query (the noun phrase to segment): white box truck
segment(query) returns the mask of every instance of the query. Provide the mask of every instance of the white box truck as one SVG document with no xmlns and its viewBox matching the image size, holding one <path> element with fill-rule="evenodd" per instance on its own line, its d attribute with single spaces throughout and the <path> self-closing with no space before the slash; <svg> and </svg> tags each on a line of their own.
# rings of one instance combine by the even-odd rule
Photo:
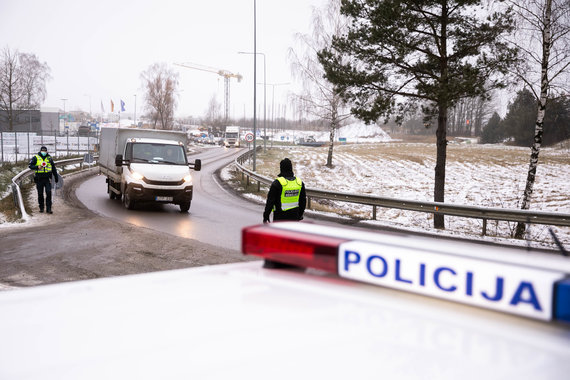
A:
<svg viewBox="0 0 570 380">
<path fill-rule="evenodd" d="M 240 127 L 238 126 L 227 126 L 225 131 L 224 142 L 224 146 L 227 147 L 239 147 L 240 145 Z"/>
<path fill-rule="evenodd" d="M 192 176 L 189 169 L 201 170 L 201 161 L 197 158 L 194 163 L 189 163 L 186 154 L 187 136 L 184 132 L 128 128 L 102 128 L 100 138 L 100 153 L 99 157 L 100 173 L 106 176 L 107 191 L 111 199 L 122 199 L 124 206 L 128 209 L 133 209 L 137 202 L 148 202 L 171 203 L 179 205 L 182 212 L 187 212 L 190 208 L 193 192 Z"/>
</svg>

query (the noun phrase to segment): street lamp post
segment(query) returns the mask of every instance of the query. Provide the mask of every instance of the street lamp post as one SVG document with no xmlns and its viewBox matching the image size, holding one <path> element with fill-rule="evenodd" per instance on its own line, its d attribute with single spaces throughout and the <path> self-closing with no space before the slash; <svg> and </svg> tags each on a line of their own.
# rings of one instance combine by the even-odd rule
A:
<svg viewBox="0 0 570 380">
<path fill-rule="evenodd" d="M 67 156 L 69 156 L 69 134 L 67 130 L 66 129 L 66 114 L 65 103 L 67 100 L 66 98 L 62 98 L 64 111 L 64 130 L 66 134 L 67 138 L 66 140 L 67 142 Z"/>
<path fill-rule="evenodd" d="M 257 77 L 256 73 L 257 63 L 256 56 L 257 58 L 256 41 L 256 0 L 253 0 L 253 31 L 254 53 L 253 51 L 254 59 L 254 81 L 253 85 L 254 89 L 253 110 L 253 130 L 254 134 L 253 145 L 253 171 L 256 172 L 256 131 L 257 133 L 256 126 L 256 94 L 257 96 L 256 87 Z M 240 52 L 237 53 L 240 54 Z"/>
<path fill-rule="evenodd" d="M 289 85 L 290 83 L 291 82 L 287 82 L 285 83 L 281 83 L 265 84 L 272 86 L 272 101 L 271 118 L 273 129 L 275 129 L 275 123 L 274 100 L 274 94 L 275 86 Z M 272 146 L 273 138 L 272 137 L 271 144 L 271 148 Z"/>
<path fill-rule="evenodd" d="M 241 51 L 237 53 L 240 54 L 252 54 L 256 55 L 258 54 L 263 56 L 264 64 L 264 117 L 264 153 L 266 150 L 266 141 L 267 137 L 266 124 L 267 119 L 266 116 L 266 56 L 264 53 L 260 52 L 245 52 Z"/>
</svg>

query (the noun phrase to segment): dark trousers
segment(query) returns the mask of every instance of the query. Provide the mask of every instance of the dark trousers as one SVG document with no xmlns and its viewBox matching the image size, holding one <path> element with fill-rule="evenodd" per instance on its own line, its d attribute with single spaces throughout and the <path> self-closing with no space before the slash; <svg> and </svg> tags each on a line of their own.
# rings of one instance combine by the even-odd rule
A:
<svg viewBox="0 0 570 380">
<path fill-rule="evenodd" d="M 44 210 L 44 188 L 46 195 L 46 201 L 45 203 L 47 207 L 47 211 L 51 211 L 52 205 L 52 201 L 51 184 L 49 179 L 38 179 L 36 185 L 38 196 L 38 201 L 40 210 Z"/>
</svg>

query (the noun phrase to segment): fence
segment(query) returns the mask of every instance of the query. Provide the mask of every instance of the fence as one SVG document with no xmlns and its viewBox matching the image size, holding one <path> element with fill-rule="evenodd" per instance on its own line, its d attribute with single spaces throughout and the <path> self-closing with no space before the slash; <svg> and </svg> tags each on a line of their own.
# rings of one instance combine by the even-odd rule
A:
<svg viewBox="0 0 570 380">
<path fill-rule="evenodd" d="M 483 220 L 482 235 L 487 235 L 487 221 L 491 220 L 560 226 L 570 227 L 570 214 L 533 211 L 527 210 L 480 207 L 465 205 L 457 205 L 439 202 L 432 202 L 412 201 L 393 198 L 371 196 L 328 191 L 306 188 L 308 203 L 307 207 L 310 208 L 311 198 L 332 200 L 372 206 L 372 219 L 376 219 L 377 207 L 391 208 L 412 211 L 479 219 Z M 250 184 L 250 177 L 257 181 L 258 191 L 261 183 L 268 185 L 272 183 L 273 179 L 262 176 L 244 167 L 245 162 L 254 152 L 250 150 L 236 158 L 235 163 L 239 171 L 247 177 L 246 184 Z"/>
<path fill-rule="evenodd" d="M 34 132 L 0 132 L 0 164 L 7 163 L 12 163 L 25 162 L 29 161 L 30 157 L 39 151 L 41 146 L 46 146 L 51 156 L 58 157 L 77 155 L 96 152 L 99 141 L 99 136 L 95 134 L 84 136 L 71 136 L 68 134 L 62 134 L 58 132 L 46 132 L 42 133 Z"/>
<path fill-rule="evenodd" d="M 11 187 L 15 206 L 19 211 L 21 216 L 23 220 L 28 220 L 29 216 L 25 210 L 24 204 L 19 184 L 25 179 L 31 177 L 35 172 L 29 169 L 25 169 L 19 173 L 12 179 L 12 183 Z M 94 158 L 98 158 L 88 155 L 87 156 L 80 158 L 69 159 L 65 160 L 55 161 L 55 163 L 63 169 L 65 165 L 80 164 L 81 166 L 81 170 L 83 170 L 83 163 L 87 163 L 91 164 L 94 162 Z"/>
</svg>

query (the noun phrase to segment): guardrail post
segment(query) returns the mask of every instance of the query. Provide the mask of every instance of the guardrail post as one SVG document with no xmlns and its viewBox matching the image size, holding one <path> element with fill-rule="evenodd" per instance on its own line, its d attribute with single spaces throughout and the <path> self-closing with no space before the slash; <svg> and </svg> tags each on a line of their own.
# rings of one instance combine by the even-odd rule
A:
<svg viewBox="0 0 570 380">
<path fill-rule="evenodd" d="M 310 209 L 311 207 L 311 197 L 307 197 L 307 208 Z"/>
<path fill-rule="evenodd" d="M 19 203 L 18 194 L 16 186 L 18 185 L 12 183 L 11 188 L 13 196 L 14 205 L 19 211 Z"/>
<path fill-rule="evenodd" d="M 260 192 L 260 187 L 261 183 L 262 182 L 258 181 L 257 192 Z"/>
<path fill-rule="evenodd" d="M 246 190 L 249 185 L 249 178 L 251 177 L 247 176 L 246 177 Z"/>
<path fill-rule="evenodd" d="M 485 236 L 486 235 L 487 225 L 487 219 L 484 218 L 483 221 L 483 225 L 482 236 Z"/>
<path fill-rule="evenodd" d="M 375 205 L 373 205 L 373 214 L 372 219 L 375 220 L 377 219 L 377 206 Z"/>
</svg>

